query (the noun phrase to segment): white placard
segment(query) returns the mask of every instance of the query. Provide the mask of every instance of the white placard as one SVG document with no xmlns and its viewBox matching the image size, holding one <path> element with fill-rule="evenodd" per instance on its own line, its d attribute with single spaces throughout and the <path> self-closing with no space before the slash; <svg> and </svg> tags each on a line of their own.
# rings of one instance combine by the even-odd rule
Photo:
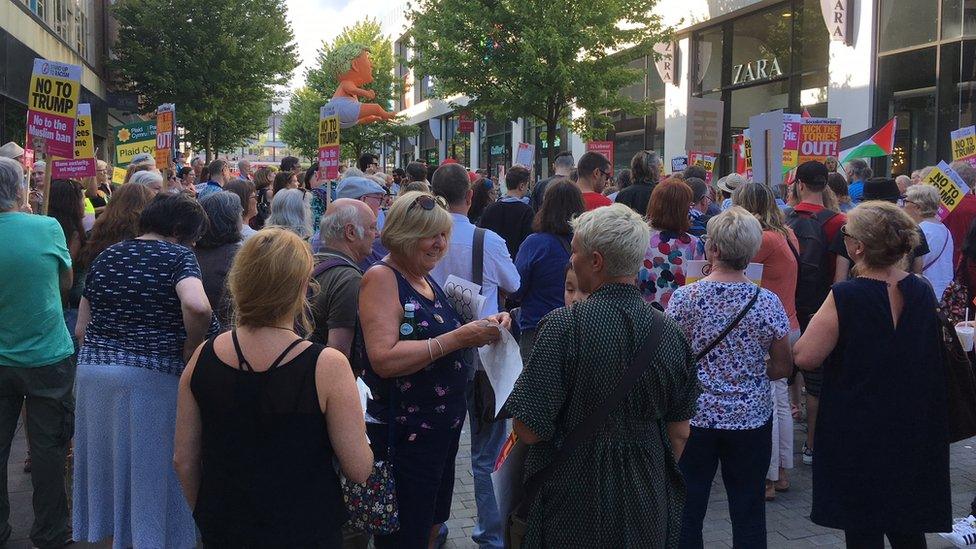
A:
<svg viewBox="0 0 976 549">
<path fill-rule="evenodd" d="M 461 317 L 464 324 L 481 318 L 481 314 L 485 300 L 484 296 L 480 294 L 481 287 L 473 282 L 463 279 L 452 274 L 446 280 L 443 288 L 451 304 Z"/>
</svg>

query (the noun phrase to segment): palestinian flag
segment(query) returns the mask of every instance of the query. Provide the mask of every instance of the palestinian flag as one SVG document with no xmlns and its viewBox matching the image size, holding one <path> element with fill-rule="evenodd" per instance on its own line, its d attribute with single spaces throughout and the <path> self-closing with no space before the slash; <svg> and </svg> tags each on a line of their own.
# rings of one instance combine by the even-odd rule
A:
<svg viewBox="0 0 976 549">
<path fill-rule="evenodd" d="M 893 118 L 879 129 L 871 129 L 841 139 L 840 144 L 842 160 L 840 164 L 845 164 L 851 160 L 861 158 L 883 157 L 892 154 L 897 119 Z"/>
</svg>

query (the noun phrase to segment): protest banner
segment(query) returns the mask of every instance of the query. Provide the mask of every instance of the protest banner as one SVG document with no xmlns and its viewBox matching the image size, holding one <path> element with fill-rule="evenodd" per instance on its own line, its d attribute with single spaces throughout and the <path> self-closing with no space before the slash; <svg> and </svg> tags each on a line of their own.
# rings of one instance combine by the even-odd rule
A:
<svg viewBox="0 0 976 549">
<path fill-rule="evenodd" d="M 319 168 L 319 179 L 333 180 L 338 178 L 338 172 L 340 152 L 340 119 L 333 106 L 326 105 L 320 108 L 320 117 L 318 137 L 319 152 L 318 156 Z"/>
<path fill-rule="evenodd" d="M 723 121 L 724 117 L 724 102 L 717 100 L 692 97 L 688 100 L 688 111 L 686 123 L 686 134 L 685 151 L 696 151 L 717 152 L 722 150 Z"/>
<path fill-rule="evenodd" d="M 78 180 L 96 175 L 96 162 L 94 156 L 94 138 L 92 130 L 92 124 L 90 104 L 79 104 L 77 109 L 78 117 L 76 123 L 76 134 L 73 158 L 52 157 L 51 164 L 51 179 L 73 179 Z"/>
<path fill-rule="evenodd" d="M 516 165 L 520 165 L 530 170 L 533 170 L 535 155 L 535 146 L 527 143 L 519 143 L 514 164 Z"/>
<path fill-rule="evenodd" d="M 74 154 L 74 143 L 76 135 L 76 121 L 80 89 L 81 66 L 56 62 L 35 58 L 28 96 L 27 135 L 43 139 L 45 149 L 40 153 L 67 158 L 72 158 Z"/>
<path fill-rule="evenodd" d="M 827 157 L 838 158 L 840 150 L 839 145 L 841 134 L 841 120 L 834 118 L 805 118 L 799 126 L 799 133 L 797 141 L 797 150 L 798 156 L 796 166 L 808 161 L 826 162 Z"/>
<path fill-rule="evenodd" d="M 157 167 L 162 170 L 168 168 L 173 157 L 172 153 L 175 139 L 175 104 L 163 104 L 157 107 L 156 115 L 156 134 L 155 155 Z"/>
<path fill-rule="evenodd" d="M 689 165 L 696 165 L 705 169 L 706 173 L 706 183 L 710 184 L 713 179 L 713 175 L 717 158 L 716 156 L 702 152 L 693 151 L 689 153 Z"/>
<path fill-rule="evenodd" d="M 976 158 L 976 126 L 968 126 L 951 132 L 951 139 L 952 157 L 953 161 L 964 160 L 968 160 Z"/>
<path fill-rule="evenodd" d="M 785 115 L 781 110 L 777 110 L 749 117 L 750 154 L 752 160 L 753 180 L 762 182 L 773 188 L 783 182 L 783 175 L 782 164 L 784 155 L 784 137 Z"/>
<path fill-rule="evenodd" d="M 118 167 L 113 167 L 111 182 L 119 185 L 123 184 L 125 180 L 126 169 Z"/>
<path fill-rule="evenodd" d="M 127 167 L 135 154 L 146 153 L 154 156 L 156 145 L 156 120 L 151 120 L 131 123 L 115 129 L 115 165 L 122 168 Z"/>
<path fill-rule="evenodd" d="M 614 141 L 590 141 L 586 143 L 586 150 L 599 153 L 606 157 L 612 167 L 614 164 Z"/>
<path fill-rule="evenodd" d="M 940 219 L 944 219 L 951 211 L 955 209 L 962 200 L 965 195 L 969 193 L 969 187 L 955 171 L 944 161 L 940 161 L 938 165 L 923 179 L 922 183 L 933 185 L 939 190 L 940 198 L 940 204 L 938 214 Z"/>
<path fill-rule="evenodd" d="M 674 174 L 683 172 L 687 168 L 689 164 L 689 160 L 688 156 L 682 156 L 676 156 L 671 159 L 671 173 Z"/>
<path fill-rule="evenodd" d="M 802 119 L 800 115 L 792 114 L 783 114 L 783 139 L 782 170 L 784 174 L 798 165 L 798 152 L 800 128 L 802 124 Z"/>
</svg>

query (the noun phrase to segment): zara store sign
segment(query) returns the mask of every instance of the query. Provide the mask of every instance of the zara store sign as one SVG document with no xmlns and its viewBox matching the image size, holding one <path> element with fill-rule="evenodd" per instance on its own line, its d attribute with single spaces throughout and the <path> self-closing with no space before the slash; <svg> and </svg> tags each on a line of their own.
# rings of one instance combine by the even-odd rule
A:
<svg viewBox="0 0 976 549">
<path fill-rule="evenodd" d="M 759 59 L 742 64 L 733 65 L 732 70 L 732 85 L 736 85 L 756 81 L 768 79 L 784 75 L 779 60 L 775 57 L 768 59 Z"/>
</svg>

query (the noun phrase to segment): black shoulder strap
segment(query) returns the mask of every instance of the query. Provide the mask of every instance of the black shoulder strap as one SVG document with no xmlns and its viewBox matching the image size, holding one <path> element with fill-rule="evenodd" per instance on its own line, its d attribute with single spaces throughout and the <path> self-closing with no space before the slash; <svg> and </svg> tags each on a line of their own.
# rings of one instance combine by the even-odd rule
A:
<svg viewBox="0 0 976 549">
<path fill-rule="evenodd" d="M 484 248 L 485 236 L 486 230 L 483 228 L 475 228 L 472 247 L 472 282 L 483 287 Z"/>
<path fill-rule="evenodd" d="M 608 399 L 569 433 L 562 445 L 556 452 L 550 464 L 527 480 L 525 487 L 525 496 L 523 504 L 527 510 L 541 487 L 549 480 L 556 469 L 569 458 L 580 444 L 587 439 L 605 422 L 609 415 L 629 393 L 643 372 L 650 366 L 657 354 L 663 334 L 662 313 L 653 308 L 650 329 L 641 346 L 627 367 Z"/>
<path fill-rule="evenodd" d="M 284 349 L 280 355 L 276 358 L 268 369 L 269 371 L 277 368 L 288 354 L 294 348 L 305 340 L 304 338 L 300 338 L 295 340 Z"/>
<path fill-rule="evenodd" d="M 239 342 L 236 330 L 231 330 L 231 334 L 232 340 L 239 362 L 239 366 L 241 370 L 250 371 L 254 371 L 250 364 L 246 359 L 243 354 L 243 352 Z"/>
<path fill-rule="evenodd" d="M 736 327 L 756 303 L 761 290 L 758 285 L 755 292 L 750 300 L 746 305 L 725 329 L 704 349 L 696 355 L 695 359 L 696 363 L 706 356 L 712 350 Z"/>
</svg>

